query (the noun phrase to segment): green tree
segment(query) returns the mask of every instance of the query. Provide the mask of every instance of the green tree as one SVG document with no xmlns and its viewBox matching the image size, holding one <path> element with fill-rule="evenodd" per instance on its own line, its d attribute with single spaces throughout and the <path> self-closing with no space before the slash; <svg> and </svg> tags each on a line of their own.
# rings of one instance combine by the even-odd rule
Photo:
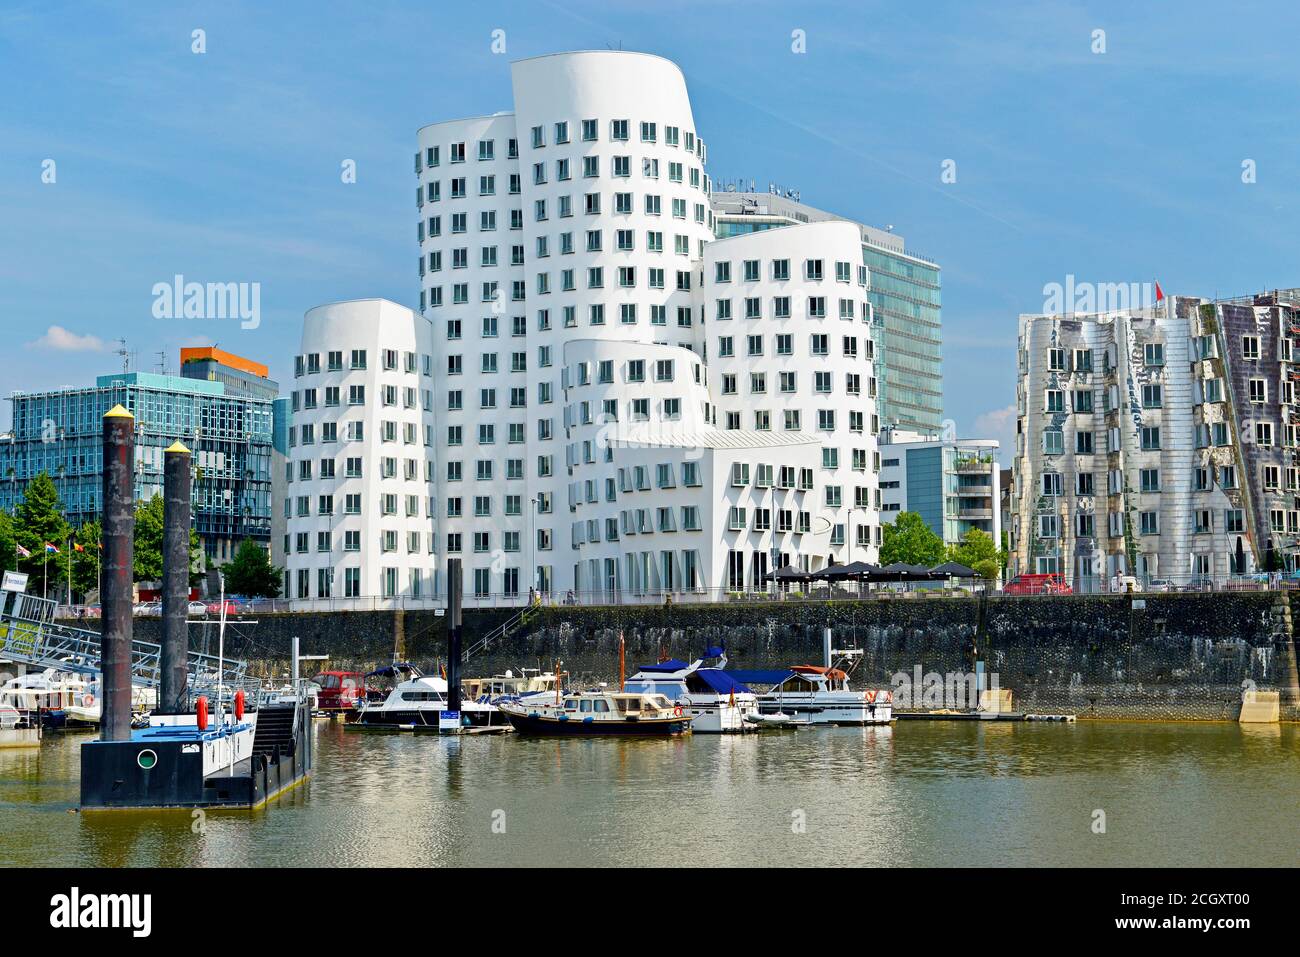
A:
<svg viewBox="0 0 1300 957">
<path fill-rule="evenodd" d="M 29 575 L 29 593 L 56 597 L 58 584 L 66 579 L 66 555 L 51 555 L 46 559 L 46 543 L 52 544 L 61 552 L 68 547 L 68 540 L 71 530 L 63 515 L 56 486 L 48 473 L 40 472 L 25 487 L 23 501 L 15 508 L 13 525 L 16 542 L 30 553 L 30 557 L 17 559 L 17 568 Z"/>
<path fill-rule="evenodd" d="M 883 526 L 883 536 L 879 559 L 884 565 L 900 562 L 931 567 L 944 561 L 945 548 L 942 539 L 929 527 L 917 512 L 900 511 L 893 524 Z"/>
<path fill-rule="evenodd" d="M 233 559 L 222 567 L 227 593 L 254 598 L 278 598 L 281 590 L 282 570 L 272 565 L 266 550 L 251 540 L 245 539 L 239 546 Z"/>
<path fill-rule="evenodd" d="M 976 570 L 978 563 L 992 562 L 1000 568 L 1003 560 L 1003 554 L 995 544 L 991 535 L 977 528 L 972 528 L 965 535 L 960 543 L 949 548 L 949 559 Z"/>
<path fill-rule="evenodd" d="M 137 503 L 134 518 L 134 553 L 133 580 L 137 582 L 152 582 L 161 581 L 163 573 L 164 500 L 161 495 L 156 495 L 147 502 Z M 197 533 L 192 526 L 190 532 L 191 570 L 202 563 L 201 544 Z"/>
<path fill-rule="evenodd" d="M 12 518 L 8 513 L 0 512 L 0 574 L 6 571 L 15 570 L 17 556 L 15 547 L 16 543 Z"/>
</svg>

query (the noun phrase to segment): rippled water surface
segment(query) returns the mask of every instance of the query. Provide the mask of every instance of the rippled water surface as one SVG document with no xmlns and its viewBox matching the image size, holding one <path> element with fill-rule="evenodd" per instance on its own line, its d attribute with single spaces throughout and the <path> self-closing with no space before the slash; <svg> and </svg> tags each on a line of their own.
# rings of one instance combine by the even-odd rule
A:
<svg viewBox="0 0 1300 957">
<path fill-rule="evenodd" d="M 1046 724 L 903 722 L 891 728 L 818 730 L 729 737 L 699 735 L 661 741 L 528 739 L 517 736 L 450 738 L 346 734 L 338 723 L 317 721 L 316 769 L 310 781 L 258 812 L 211 812 L 199 823 L 187 812 L 77 814 L 79 737 L 49 737 L 38 751 L 0 750 L 0 864 L 11 866 L 258 866 L 639 864 L 1080 865 L 1300 865 L 1300 726 L 1242 727 L 1229 724 Z M 1104 811 L 1106 834 L 1092 833 L 1096 810 Z"/>
</svg>

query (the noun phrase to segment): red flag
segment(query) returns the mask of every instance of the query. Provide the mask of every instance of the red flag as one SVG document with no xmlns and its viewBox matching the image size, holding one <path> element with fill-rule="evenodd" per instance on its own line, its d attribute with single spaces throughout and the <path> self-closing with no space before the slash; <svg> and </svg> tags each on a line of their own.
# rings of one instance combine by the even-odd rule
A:
<svg viewBox="0 0 1300 957">
<path fill-rule="evenodd" d="M 1164 298 L 1164 294 L 1157 279 L 1155 282 L 1155 297 L 1157 302 Z"/>
</svg>

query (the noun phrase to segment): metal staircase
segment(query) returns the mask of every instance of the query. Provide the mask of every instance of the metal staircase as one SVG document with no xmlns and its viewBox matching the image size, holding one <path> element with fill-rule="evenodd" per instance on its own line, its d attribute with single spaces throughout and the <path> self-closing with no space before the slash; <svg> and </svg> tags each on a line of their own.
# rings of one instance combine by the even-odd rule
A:
<svg viewBox="0 0 1300 957">
<path fill-rule="evenodd" d="M 0 592 L 0 658 L 38 668 L 55 668 L 62 671 L 92 674 L 100 672 L 101 650 L 100 633 L 55 623 L 53 619 L 56 602 L 15 592 Z M 196 691 L 215 689 L 219 683 L 227 687 L 242 687 L 245 683 L 246 662 L 226 659 L 219 669 L 217 656 L 189 652 L 189 688 Z M 131 681 L 136 686 L 155 688 L 159 685 L 160 644 L 133 639 L 131 647 Z"/>
<path fill-rule="evenodd" d="M 540 612 L 542 606 L 538 604 L 530 604 L 501 625 L 495 628 L 464 649 L 462 653 L 462 662 L 468 662 L 472 656 L 488 649 L 492 643 L 503 640 L 513 634 L 521 627 L 526 624 Z"/>
</svg>

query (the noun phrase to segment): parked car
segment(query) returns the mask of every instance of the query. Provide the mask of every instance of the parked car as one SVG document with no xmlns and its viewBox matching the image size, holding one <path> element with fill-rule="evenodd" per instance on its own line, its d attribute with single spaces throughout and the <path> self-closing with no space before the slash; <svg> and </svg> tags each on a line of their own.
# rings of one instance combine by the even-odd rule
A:
<svg viewBox="0 0 1300 957">
<path fill-rule="evenodd" d="M 1152 592 L 1169 592 L 1177 590 L 1175 584 L 1171 579 L 1156 578 L 1149 581 L 1146 590 Z"/>
<path fill-rule="evenodd" d="M 206 603 L 205 608 L 208 615 L 215 618 L 221 616 L 223 607 L 222 600 L 214 600 Z M 237 601 L 227 598 L 224 603 L 225 613 L 227 618 L 241 614 L 241 606 Z"/>
<path fill-rule="evenodd" d="M 1064 595 L 1073 593 L 1072 587 L 1065 581 L 1064 576 L 1058 573 L 1020 574 L 1003 586 L 1003 594 L 1012 595 Z"/>
<path fill-rule="evenodd" d="M 188 615 L 201 617 L 207 614 L 207 606 L 204 602 L 198 601 L 192 601 L 188 603 Z"/>
<path fill-rule="evenodd" d="M 161 602 L 151 601 L 136 604 L 133 609 L 133 615 L 137 617 L 160 617 L 162 613 Z"/>
</svg>

